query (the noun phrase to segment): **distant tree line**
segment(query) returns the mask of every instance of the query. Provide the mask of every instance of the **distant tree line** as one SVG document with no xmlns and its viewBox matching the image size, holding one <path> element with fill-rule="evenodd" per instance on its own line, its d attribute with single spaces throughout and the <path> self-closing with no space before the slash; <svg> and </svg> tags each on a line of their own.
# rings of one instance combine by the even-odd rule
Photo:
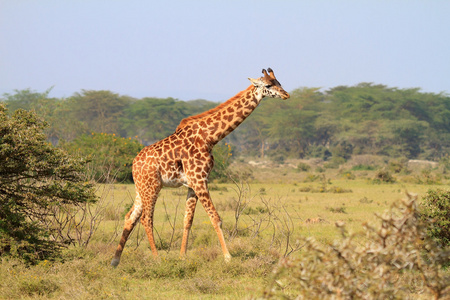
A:
<svg viewBox="0 0 450 300">
<path fill-rule="evenodd" d="M 314 157 L 345 160 L 356 154 L 368 154 L 437 160 L 450 154 L 450 95 L 443 93 L 423 93 L 419 88 L 401 89 L 367 83 L 361 83 L 355 86 L 339 86 L 322 92 L 319 88 L 300 88 L 291 92 L 291 98 L 287 100 L 273 99 L 265 99 L 252 115 L 232 134 L 225 141 L 233 145 L 233 151 L 239 155 L 301 158 Z M 5 102 L 10 114 L 19 108 L 33 110 L 50 125 L 45 131 L 49 140 L 55 144 L 64 141 L 69 143 L 84 135 L 95 136 L 91 133 L 102 133 L 128 139 L 135 139 L 145 146 L 172 134 L 182 118 L 202 112 L 219 104 L 205 100 L 182 101 L 171 98 L 154 98 L 148 97 L 137 99 L 107 91 L 83 90 L 66 99 L 48 97 L 51 89 L 40 93 L 28 89 L 18 91 L 13 94 L 4 94 L 0 101 Z"/>
</svg>

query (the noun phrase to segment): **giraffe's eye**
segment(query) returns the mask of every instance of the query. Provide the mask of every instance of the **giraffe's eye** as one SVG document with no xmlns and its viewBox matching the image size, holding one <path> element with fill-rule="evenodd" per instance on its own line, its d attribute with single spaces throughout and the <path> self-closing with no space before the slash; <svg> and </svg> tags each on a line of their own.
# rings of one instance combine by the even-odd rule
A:
<svg viewBox="0 0 450 300">
<path fill-rule="evenodd" d="M 271 86 L 273 85 L 269 84 L 264 87 L 268 88 L 273 87 Z"/>
</svg>

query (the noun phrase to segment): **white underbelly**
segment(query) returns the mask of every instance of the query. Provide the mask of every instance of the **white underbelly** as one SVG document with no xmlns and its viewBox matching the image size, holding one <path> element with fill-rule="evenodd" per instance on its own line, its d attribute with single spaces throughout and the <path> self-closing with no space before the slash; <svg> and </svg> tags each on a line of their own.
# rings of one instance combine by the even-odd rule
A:
<svg viewBox="0 0 450 300">
<path fill-rule="evenodd" d="M 162 182 L 162 185 L 166 187 L 179 187 L 183 185 L 188 187 L 186 175 L 183 173 L 185 172 L 181 172 L 177 174 L 179 176 L 169 176 L 166 174 L 162 175 L 161 178 Z"/>
</svg>

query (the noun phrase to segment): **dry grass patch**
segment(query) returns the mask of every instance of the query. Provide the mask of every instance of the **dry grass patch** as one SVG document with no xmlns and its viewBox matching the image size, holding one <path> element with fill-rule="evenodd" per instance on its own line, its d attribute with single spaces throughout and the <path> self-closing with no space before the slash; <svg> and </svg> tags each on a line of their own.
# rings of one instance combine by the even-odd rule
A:
<svg viewBox="0 0 450 300">
<path fill-rule="evenodd" d="M 9 299 L 111 299 L 134 298 L 157 295 L 159 299 L 184 299 L 188 298 L 215 299 L 243 299 L 259 294 L 280 258 L 287 256 L 297 258 L 303 255 L 304 244 L 300 241 L 313 236 L 319 244 L 326 245 L 335 240 L 339 233 L 334 225 L 337 221 L 345 222 L 348 232 L 362 231 L 362 221 L 372 222 L 376 220 L 374 213 L 381 213 L 394 202 L 402 197 L 405 189 L 418 193 L 420 199 L 432 185 L 398 183 L 374 185 L 363 179 L 347 180 L 327 175 L 331 180 L 328 186 L 338 186 L 353 191 L 349 193 L 320 193 L 302 192 L 300 188 L 312 184 L 303 182 L 304 174 L 291 170 L 297 179 L 278 184 L 268 183 L 253 183 L 245 186 L 245 191 L 239 190 L 235 184 L 217 184 L 211 192 L 212 198 L 223 220 L 223 226 L 230 252 L 233 257 L 231 263 L 225 265 L 216 234 L 204 209 L 198 205 L 190 238 L 187 260 L 180 259 L 179 254 L 183 224 L 186 189 L 162 189 L 155 210 L 155 237 L 160 256 L 157 260 L 153 258 L 142 226 L 138 225 L 127 243 L 119 267 L 113 270 L 109 265 L 123 227 L 123 215 L 133 202 L 135 194 L 134 185 L 116 185 L 110 189 L 105 200 L 106 209 L 102 210 L 105 216 L 87 247 L 71 247 L 64 252 L 60 260 L 43 262 L 35 266 L 28 266 L 17 260 L 1 259 L 0 272 L 3 276 L 0 282 L 0 298 Z M 345 207 L 345 213 L 334 212 L 326 208 L 336 208 Z"/>
</svg>

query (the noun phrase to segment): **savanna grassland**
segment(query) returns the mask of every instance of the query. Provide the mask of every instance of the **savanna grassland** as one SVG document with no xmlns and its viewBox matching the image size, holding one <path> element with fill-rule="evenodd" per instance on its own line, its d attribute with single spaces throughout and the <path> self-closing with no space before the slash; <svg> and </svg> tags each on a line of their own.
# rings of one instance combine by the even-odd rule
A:
<svg viewBox="0 0 450 300">
<path fill-rule="evenodd" d="M 266 286 L 273 283 L 273 271 L 284 257 L 297 258 L 305 254 L 304 240 L 311 237 L 321 244 L 326 245 L 342 238 L 335 224 L 345 224 L 349 232 L 363 231 L 363 223 L 377 224 L 378 220 L 374 213 L 382 213 L 395 202 L 405 198 L 406 192 L 418 194 L 419 202 L 429 189 L 448 187 L 450 175 L 440 166 L 432 168 L 427 165 L 387 174 L 394 180 L 386 180 L 380 173 L 381 167 L 373 168 L 354 160 L 336 169 L 325 168 L 312 161 L 287 161 L 282 164 L 255 162 L 252 167 L 245 159 L 230 166 L 234 173 L 233 182 L 222 183 L 212 182 L 210 188 L 213 201 L 223 220 L 223 227 L 230 252 L 233 258 L 229 264 L 224 262 L 217 237 L 203 208 L 198 204 L 189 243 L 187 259 L 180 259 L 179 252 L 181 240 L 186 189 L 162 189 L 155 211 L 155 235 L 160 257 L 153 258 L 142 225 L 137 226 L 127 244 L 118 268 L 111 268 L 110 263 L 121 233 L 124 215 L 132 204 L 135 193 L 133 184 L 103 184 L 97 186 L 97 193 L 100 199 L 92 208 L 91 218 L 97 222 L 98 226 L 86 246 L 70 246 L 63 250 L 62 257 L 51 261 L 45 260 L 31 266 L 14 259 L 3 258 L 0 267 L 0 299 L 123 299 L 127 298 L 156 299 L 239 299 L 263 297 Z M 430 299 L 431 295 L 420 281 L 419 274 L 405 284 L 410 285 L 411 299 Z M 295 286 L 284 285 L 277 281 L 278 287 L 289 295 L 295 295 Z M 364 235 L 358 241 L 364 244 Z"/>
<path fill-rule="evenodd" d="M 67 98 L 50 98 L 51 88 L 42 93 L 27 89 L 0 96 L 0 299 L 120 299 L 124 298 L 189 299 L 295 298 L 300 295 L 304 299 L 437 299 L 449 296 L 450 191 L 450 95 L 423 92 L 418 88 L 401 89 L 380 84 L 362 83 L 353 86 L 337 86 L 326 91 L 315 87 L 303 87 L 290 91 L 290 100 L 265 99 L 246 121 L 214 148 L 215 166 L 209 177 L 213 202 L 222 218 L 225 237 L 233 259 L 229 264 L 224 262 L 217 237 L 204 210 L 197 206 L 186 260 L 179 257 L 186 189 L 163 189 L 157 202 L 154 224 L 159 257 L 153 259 L 142 225 L 136 227 L 126 246 L 119 266 L 114 269 L 110 264 L 122 230 L 124 216 L 132 204 L 135 193 L 133 185 L 116 183 L 132 182 L 131 162 L 142 148 L 170 135 L 183 119 L 216 107 L 219 103 L 206 100 L 181 101 L 177 99 L 145 97 L 137 99 L 107 91 L 83 90 Z M 441 207 L 435 211 L 418 210 L 419 204 L 429 202 Z M 385 213 L 395 202 L 397 207 Z"/>
</svg>

